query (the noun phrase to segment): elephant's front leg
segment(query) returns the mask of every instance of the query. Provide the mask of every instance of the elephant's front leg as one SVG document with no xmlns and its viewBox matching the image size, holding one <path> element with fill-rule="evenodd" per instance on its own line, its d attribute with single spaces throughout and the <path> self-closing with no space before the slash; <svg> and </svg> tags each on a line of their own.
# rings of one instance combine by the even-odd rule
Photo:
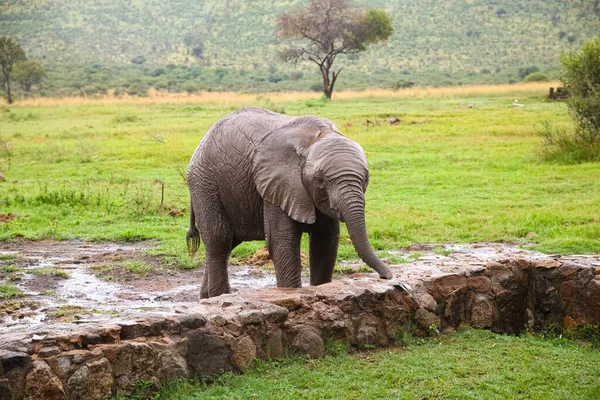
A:
<svg viewBox="0 0 600 400">
<path fill-rule="evenodd" d="M 317 219 L 310 232 L 310 252 L 309 256 L 310 268 L 310 285 L 316 285 L 331 282 L 337 255 L 339 240 L 339 221 L 332 218 L 328 217 L 317 211 Z"/>
<path fill-rule="evenodd" d="M 277 282 L 277 287 L 301 287 L 301 269 L 300 244 L 302 232 L 299 227 L 298 223 L 289 217 L 281 208 L 264 200 L 264 224 L 266 240 L 269 253 L 274 264 Z"/>
</svg>

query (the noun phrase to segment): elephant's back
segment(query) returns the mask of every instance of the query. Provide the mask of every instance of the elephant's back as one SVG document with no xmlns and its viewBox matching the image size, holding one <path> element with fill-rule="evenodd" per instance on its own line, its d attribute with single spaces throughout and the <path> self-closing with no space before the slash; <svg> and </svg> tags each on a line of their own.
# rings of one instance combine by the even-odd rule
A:
<svg viewBox="0 0 600 400">
<path fill-rule="evenodd" d="M 263 137 L 273 130 L 288 123 L 293 118 L 255 107 L 250 107 L 235 111 L 223 117 L 212 126 L 203 138 L 192 157 L 188 170 L 188 178 L 192 195 L 207 196 L 217 195 L 219 206 L 223 208 L 229 220 L 238 222 L 232 228 L 239 240 L 254 240 L 264 238 L 262 211 L 262 201 L 256 189 L 252 176 L 251 158 L 254 150 Z"/>
<path fill-rule="evenodd" d="M 219 119 L 207 132 L 198 146 L 191 160 L 190 167 L 205 162 L 214 162 L 212 158 L 224 155 L 243 163 L 243 159 L 249 161 L 253 150 L 263 137 L 273 130 L 290 122 L 293 118 L 257 107 L 247 107 L 235 111 Z"/>
</svg>

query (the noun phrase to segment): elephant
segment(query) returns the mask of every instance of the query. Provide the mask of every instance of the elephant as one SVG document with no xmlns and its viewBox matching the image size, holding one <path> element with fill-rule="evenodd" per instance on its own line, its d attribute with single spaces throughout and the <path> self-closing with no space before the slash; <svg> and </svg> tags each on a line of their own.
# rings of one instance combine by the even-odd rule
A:
<svg viewBox="0 0 600 400">
<path fill-rule="evenodd" d="M 233 112 L 218 120 L 207 132 L 193 154 L 188 169 L 188 184 L 190 192 L 190 224 L 186 239 L 190 254 L 195 254 L 201 239 L 205 246 L 205 269 L 200 292 L 201 299 L 230 293 L 227 265 L 232 249 L 244 241 L 266 240 L 268 251 L 274 264 L 277 286 L 288 288 L 301 287 L 301 269 L 300 244 L 303 232 L 309 233 L 309 253 L 310 285 L 316 285 L 331 282 L 338 249 L 340 221 L 346 224 L 353 244 L 360 258 L 384 279 L 392 279 L 392 270 L 376 256 L 368 240 L 364 215 L 365 197 L 369 176 L 365 153 L 359 144 L 343 136 L 331 121 L 313 116 L 291 117 L 256 107 L 247 107 Z"/>
</svg>

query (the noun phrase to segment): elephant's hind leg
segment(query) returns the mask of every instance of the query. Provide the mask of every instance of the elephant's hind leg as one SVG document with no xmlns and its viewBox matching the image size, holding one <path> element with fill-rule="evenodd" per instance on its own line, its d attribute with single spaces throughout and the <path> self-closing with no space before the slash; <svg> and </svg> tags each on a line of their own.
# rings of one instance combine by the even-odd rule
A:
<svg viewBox="0 0 600 400">
<path fill-rule="evenodd" d="M 310 285 L 316 285 L 331 282 L 337 254 L 339 239 L 339 221 L 335 220 L 317 212 L 317 220 L 309 233 L 310 237 L 310 252 L 309 256 L 310 270 Z"/>
<path fill-rule="evenodd" d="M 227 264 L 232 248 L 232 241 L 222 240 L 205 242 L 206 252 L 206 258 L 205 275 L 203 279 L 200 298 L 214 297 L 222 294 L 231 292 L 228 276 Z"/>
<path fill-rule="evenodd" d="M 274 264 L 277 282 L 277 287 L 284 287 L 288 288 L 301 287 L 301 271 L 300 242 L 302 233 L 298 226 L 298 223 L 289 217 L 281 208 L 264 200 L 264 226 L 268 250 Z"/>
<path fill-rule="evenodd" d="M 206 257 L 205 264 L 205 269 L 200 292 L 200 297 L 205 298 L 217 296 L 231 291 L 228 276 L 227 264 L 233 246 L 234 234 L 225 217 L 222 208 L 215 199 L 210 199 L 202 198 L 197 208 L 194 203 L 197 219 L 197 224 L 199 225 L 201 238 L 205 246 Z"/>
</svg>

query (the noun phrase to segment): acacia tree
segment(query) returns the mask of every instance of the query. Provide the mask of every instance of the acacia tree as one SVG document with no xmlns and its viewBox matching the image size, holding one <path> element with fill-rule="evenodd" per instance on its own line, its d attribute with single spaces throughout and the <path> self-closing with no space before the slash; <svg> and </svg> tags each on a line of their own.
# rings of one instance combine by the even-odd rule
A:
<svg viewBox="0 0 600 400">
<path fill-rule="evenodd" d="M 21 47 L 9 37 L 5 36 L 0 36 L 0 66 L 2 73 L 7 96 L 7 100 L 9 104 L 12 104 L 13 100 L 11 96 L 11 76 L 13 65 L 17 62 L 26 59 L 25 54 Z"/>
<path fill-rule="evenodd" d="M 348 0 L 310 0 L 307 8 L 291 11 L 280 16 L 277 23 L 279 37 L 293 41 L 289 47 L 279 55 L 282 60 L 288 62 L 310 61 L 318 65 L 321 74 L 324 94 L 330 100 L 337 79 L 343 68 L 332 70 L 335 59 L 340 54 L 355 54 L 366 50 L 369 45 L 378 42 L 385 42 L 393 32 L 391 17 L 384 10 L 376 9 L 360 10 L 352 6 Z"/>
<path fill-rule="evenodd" d="M 34 60 L 23 60 L 15 64 L 14 69 L 14 79 L 18 82 L 25 93 L 29 93 L 34 85 L 39 84 L 44 77 L 46 77 L 46 74 L 40 63 Z"/>
</svg>

